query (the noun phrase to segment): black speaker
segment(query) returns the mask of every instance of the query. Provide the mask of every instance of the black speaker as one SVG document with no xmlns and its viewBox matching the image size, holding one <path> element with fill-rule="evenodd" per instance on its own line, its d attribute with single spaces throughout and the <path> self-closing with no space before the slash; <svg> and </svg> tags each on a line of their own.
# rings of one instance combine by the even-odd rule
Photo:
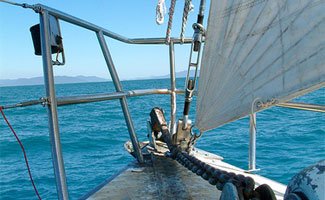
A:
<svg viewBox="0 0 325 200">
<path fill-rule="evenodd" d="M 50 36 L 51 52 L 52 54 L 59 53 L 63 52 L 63 47 L 62 38 L 60 32 L 59 24 L 57 19 L 55 17 L 51 16 L 50 15 L 49 22 L 49 26 L 50 24 L 49 30 Z M 36 24 L 30 28 L 30 30 L 32 37 L 34 47 L 34 51 L 35 55 L 42 55 L 41 46 L 40 28 L 40 24 Z"/>
</svg>

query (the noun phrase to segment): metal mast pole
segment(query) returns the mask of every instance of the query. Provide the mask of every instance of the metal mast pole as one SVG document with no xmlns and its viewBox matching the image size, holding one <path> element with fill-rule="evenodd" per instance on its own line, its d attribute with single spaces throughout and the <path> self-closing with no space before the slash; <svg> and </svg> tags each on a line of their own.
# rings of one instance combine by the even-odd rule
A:
<svg viewBox="0 0 325 200">
<path fill-rule="evenodd" d="M 256 169 L 256 113 L 250 115 L 250 135 L 249 152 L 249 171 L 255 171 Z"/>
<path fill-rule="evenodd" d="M 170 41 L 169 45 L 169 49 L 170 67 L 170 72 L 171 90 L 171 117 L 170 132 L 172 136 L 175 132 L 176 133 L 176 111 L 176 86 L 175 67 L 175 59 L 174 46 L 174 42 L 172 41 Z"/>
<path fill-rule="evenodd" d="M 51 146 L 53 167 L 56 180 L 56 186 L 59 200 L 60 199 L 66 200 L 69 199 L 67 186 L 66 182 L 66 178 L 63 159 L 62 154 L 60 138 L 57 110 L 57 103 L 55 93 L 54 77 L 53 72 L 53 68 L 51 54 L 51 48 L 49 40 L 50 39 L 49 32 L 49 13 L 45 10 L 40 11 L 40 31 L 42 51 L 43 66 L 44 80 L 46 92 L 46 96 L 48 97 L 48 102 L 47 107 L 49 123 L 49 131 Z"/>
</svg>

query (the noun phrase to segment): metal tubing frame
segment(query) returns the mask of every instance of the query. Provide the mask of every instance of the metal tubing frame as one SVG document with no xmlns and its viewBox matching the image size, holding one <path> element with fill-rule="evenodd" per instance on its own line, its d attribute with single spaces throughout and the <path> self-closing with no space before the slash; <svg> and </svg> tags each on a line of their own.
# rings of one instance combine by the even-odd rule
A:
<svg viewBox="0 0 325 200">
<path fill-rule="evenodd" d="M 47 10 L 49 14 L 58 18 L 62 20 L 79 26 L 92 31 L 97 32 L 102 32 L 102 34 L 109 37 L 125 43 L 132 44 L 166 44 L 166 38 L 141 38 L 131 39 L 120 35 L 110 31 L 106 29 L 76 17 L 70 15 L 55 9 L 46 6 L 41 4 L 36 4 L 35 7 L 36 7 L 43 10 Z M 171 38 L 171 41 L 178 44 L 187 43 L 191 43 L 193 39 L 189 38 L 185 38 L 183 43 L 180 38 Z"/>
<path fill-rule="evenodd" d="M 199 48 L 201 49 L 197 52 L 195 52 L 196 56 L 197 56 L 196 59 L 196 65 L 192 65 L 192 58 L 194 53 L 193 48 L 194 50 L 194 45 L 192 42 L 191 47 L 191 49 L 189 61 L 187 74 L 185 82 L 185 91 L 187 88 L 187 84 L 190 78 L 191 73 L 190 75 L 191 68 L 195 67 L 195 71 L 193 79 L 194 81 L 194 85 L 195 85 L 197 78 L 197 74 L 199 66 L 200 66 L 201 56 L 202 47 Z"/>
<path fill-rule="evenodd" d="M 287 102 L 283 103 L 277 104 L 278 105 L 276 106 L 289 108 L 303 110 L 307 111 L 320 112 L 325 112 L 325 106 L 323 105 L 310 104 L 294 102 Z"/>
<path fill-rule="evenodd" d="M 50 39 L 49 32 L 49 13 L 45 10 L 40 11 L 40 31 L 43 66 L 44 80 L 46 92 L 48 99 L 51 104 L 47 104 L 48 117 L 49 123 L 49 133 L 51 145 L 52 160 L 56 182 L 56 186 L 58 197 L 58 199 L 62 199 L 65 200 L 69 199 L 65 172 L 61 146 L 59 129 L 58 120 L 57 107 L 54 81 L 53 68 L 51 54 L 51 49 L 49 39 Z"/>
<path fill-rule="evenodd" d="M 249 149 L 249 161 L 248 168 L 249 166 L 249 171 L 255 171 L 256 169 L 256 113 L 250 115 L 250 132 Z"/>
<path fill-rule="evenodd" d="M 175 66 L 175 59 L 174 42 L 172 41 L 170 41 L 169 45 L 169 49 L 170 67 L 170 74 L 171 92 L 171 119 L 170 128 L 170 132 L 173 136 L 174 133 L 176 133 L 176 85 Z"/>
<path fill-rule="evenodd" d="M 124 92 L 117 92 L 104 94 L 88 95 L 77 96 L 65 97 L 58 97 L 57 100 L 57 105 L 60 106 L 75 104 L 89 103 L 93 102 L 97 102 L 109 100 L 120 99 L 124 97 L 129 98 L 127 97 L 132 97 L 148 95 L 172 94 L 172 91 L 167 89 L 150 89 L 146 90 L 135 90 Z M 176 90 L 175 93 L 184 93 L 184 91 Z"/>
<path fill-rule="evenodd" d="M 53 16 L 59 19 L 76 25 L 95 32 L 97 36 L 108 68 L 114 83 L 117 93 L 115 97 L 111 96 L 106 98 L 119 98 L 135 153 L 138 161 L 142 164 L 143 158 L 129 111 L 126 99 L 127 95 L 122 90 L 121 85 L 105 40 L 104 35 L 122 42 L 130 44 L 165 44 L 165 38 L 146 38 L 130 39 L 78 18 L 72 16 L 52 8 L 39 4 L 31 6 L 26 4 L 26 8 L 30 8 L 40 14 L 40 28 L 43 64 L 44 82 L 45 85 L 47 98 L 45 103 L 42 99 L 39 103 L 43 103 L 47 106 L 49 125 L 49 132 L 51 144 L 52 158 L 53 165 L 56 182 L 57 193 L 59 199 L 69 199 L 68 190 L 66 182 L 66 178 L 62 153 L 58 121 L 57 106 L 58 105 L 55 93 L 53 66 L 51 55 L 51 49 L 49 39 L 49 15 Z M 171 101 L 175 102 L 176 97 L 174 72 L 171 76 L 172 89 L 171 96 Z M 179 44 L 187 43 L 191 43 L 192 39 L 187 38 L 182 41 L 180 38 L 171 38 L 171 42 Z M 171 59 L 171 70 L 174 70 L 174 58 L 173 56 Z M 80 99 L 75 99 L 74 102 L 85 103 Z M 101 101 L 101 98 L 89 102 Z M 172 45 L 171 54 L 172 56 L 174 51 Z M 94 98 L 89 96 L 88 100 Z M 69 102 L 65 104 L 73 104 Z M 29 105 L 35 105 L 34 103 Z"/>
<path fill-rule="evenodd" d="M 140 147 L 131 117 L 128 106 L 125 95 L 124 96 L 120 98 L 120 102 L 123 112 L 126 123 L 130 137 L 136 157 L 138 161 L 138 162 L 142 163 L 144 162 Z M 123 92 L 122 87 L 119 79 L 112 59 L 109 51 L 102 31 L 96 32 L 96 34 L 104 57 L 109 71 L 117 92 Z"/>
<path fill-rule="evenodd" d="M 32 106 L 36 105 L 41 104 L 45 101 L 41 99 L 39 100 L 31 100 L 22 102 L 9 105 L 0 106 L 3 109 L 10 109 L 20 107 L 25 107 Z"/>
<path fill-rule="evenodd" d="M 89 22 L 83 20 L 67 14 L 52 8 L 45 6 L 41 4 L 37 4 L 33 6 L 35 10 L 46 10 L 49 14 L 58 18 L 62 20 L 79 26 L 92 31 L 96 32 L 98 39 L 111 75 L 117 92 L 122 92 L 122 88 L 119 80 L 111 57 L 106 43 L 104 37 L 104 35 L 122 42 L 130 44 L 166 44 L 165 38 L 148 38 L 130 39 L 112 32 Z M 143 158 L 141 152 L 141 151 L 135 132 L 131 118 L 126 101 L 126 97 L 122 97 L 120 100 L 122 108 L 125 118 L 132 142 L 136 155 L 139 162 L 143 162 Z M 192 39 L 187 38 L 183 40 L 176 38 L 171 38 L 171 42 L 176 43 L 192 43 Z"/>
<path fill-rule="evenodd" d="M 62 106 L 75 104 L 79 104 L 97 102 L 105 101 L 110 100 L 119 99 L 125 96 L 126 98 L 133 97 L 149 95 L 163 95 L 172 94 L 172 91 L 169 89 L 141 89 L 139 90 L 133 90 L 122 92 L 105 93 L 88 95 L 69 96 L 63 97 L 58 97 L 56 98 L 57 106 Z M 1 106 L 3 110 L 4 109 L 10 109 L 20 107 L 27 107 L 41 104 L 44 105 L 49 104 L 51 103 L 46 100 L 48 99 L 43 97 L 38 100 L 32 100 L 18 103 L 14 104 Z M 175 94 L 184 94 L 184 91 L 182 90 L 175 89 Z"/>
</svg>

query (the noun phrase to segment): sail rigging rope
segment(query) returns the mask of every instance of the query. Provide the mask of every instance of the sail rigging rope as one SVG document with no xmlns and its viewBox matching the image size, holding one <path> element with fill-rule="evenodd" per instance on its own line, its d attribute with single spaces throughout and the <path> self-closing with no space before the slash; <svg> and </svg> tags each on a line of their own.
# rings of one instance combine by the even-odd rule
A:
<svg viewBox="0 0 325 200">
<path fill-rule="evenodd" d="M 166 9 L 165 0 L 158 0 L 158 3 L 156 9 L 156 22 L 159 26 L 160 25 L 164 23 L 164 16 L 166 13 Z"/>
<path fill-rule="evenodd" d="M 0 105 L 0 111 L 5 121 L 10 129 L 14 135 L 16 139 L 20 146 L 24 156 L 25 161 L 29 176 L 31 182 L 33 186 L 35 192 L 39 200 L 41 200 L 41 198 L 37 189 L 34 182 L 29 165 L 29 164 L 25 150 L 23 145 L 18 136 L 9 122 L 5 115 L 3 111 L 3 109 Z"/>
<path fill-rule="evenodd" d="M 171 29 L 172 29 L 173 18 L 176 2 L 176 0 L 171 0 L 171 4 L 169 10 L 169 18 L 168 25 L 166 33 L 166 43 L 169 44 L 170 42 Z"/>
<path fill-rule="evenodd" d="M 184 9 L 182 21 L 182 24 L 180 38 L 182 43 L 184 42 L 185 32 L 187 21 L 189 13 L 190 12 L 192 11 L 194 7 L 191 1 L 192 0 L 185 0 Z"/>
</svg>

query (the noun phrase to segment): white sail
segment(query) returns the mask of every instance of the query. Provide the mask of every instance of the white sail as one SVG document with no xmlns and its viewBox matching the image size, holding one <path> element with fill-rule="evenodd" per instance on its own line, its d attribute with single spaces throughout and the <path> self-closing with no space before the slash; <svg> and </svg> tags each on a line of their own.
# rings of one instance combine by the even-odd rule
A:
<svg viewBox="0 0 325 200">
<path fill-rule="evenodd" d="M 325 0 L 211 0 L 210 11 L 200 74 L 197 102 L 196 126 L 202 131 L 206 131 L 278 103 L 284 102 L 325 85 Z"/>
</svg>

